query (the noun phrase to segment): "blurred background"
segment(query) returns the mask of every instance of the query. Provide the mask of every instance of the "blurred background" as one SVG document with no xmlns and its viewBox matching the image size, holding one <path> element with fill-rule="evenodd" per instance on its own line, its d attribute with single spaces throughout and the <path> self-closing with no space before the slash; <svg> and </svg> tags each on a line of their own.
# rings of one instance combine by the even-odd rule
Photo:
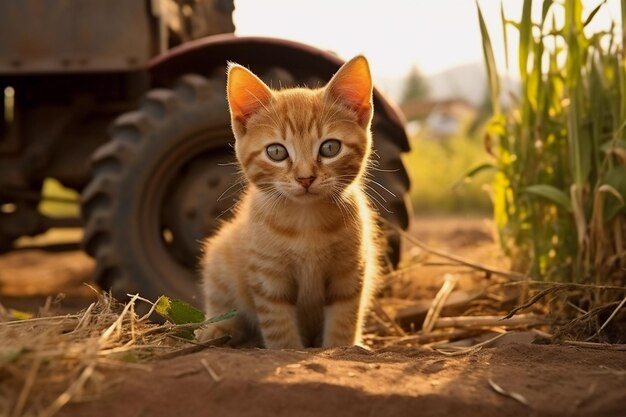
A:
<svg viewBox="0 0 626 417">
<path fill-rule="evenodd" d="M 358 54 L 365 54 L 369 59 L 377 86 L 399 105 L 407 120 L 412 149 L 405 159 L 412 179 L 411 199 L 416 214 L 490 215 L 491 207 L 488 185 L 492 179 L 489 173 L 482 173 L 470 181 L 463 181 L 465 173 L 489 160 L 483 146 L 484 124 L 491 115 L 491 109 L 476 2 L 472 0 L 405 1 L 401 0 L 342 2 L 331 0 L 317 0 L 314 7 L 287 0 L 236 0 L 233 17 L 237 34 L 272 36 L 296 40 L 331 51 L 346 59 Z M 509 105 L 512 94 L 519 94 L 518 50 L 519 32 L 508 27 L 508 68 L 514 69 L 507 71 L 501 14 L 514 21 L 519 20 L 522 14 L 523 0 L 506 0 L 501 3 L 494 0 L 478 1 L 492 37 L 495 59 L 502 76 L 502 103 Z M 601 3 L 606 3 L 585 27 L 587 34 L 609 29 L 612 22 L 620 22 L 620 0 L 583 0 L 583 15 L 587 16 Z M 541 18 L 543 3 L 535 0 L 532 11 L 533 21 Z M 562 25 L 565 15 L 562 9 L 552 8 L 558 26 Z"/>
<path fill-rule="evenodd" d="M 406 119 L 412 151 L 404 157 L 412 180 L 411 199 L 416 214 L 441 215 L 449 214 L 490 216 L 492 208 L 488 186 L 492 179 L 487 171 L 469 180 L 465 175 L 490 159 L 483 147 L 484 125 L 492 111 L 489 95 L 476 3 L 481 6 L 485 21 L 491 33 L 495 60 L 502 81 L 501 100 L 506 107 L 519 92 L 520 82 L 518 68 L 518 54 L 519 32 L 509 26 L 507 36 L 503 37 L 502 13 L 513 22 L 521 17 L 523 0 L 508 0 L 501 3 L 493 0 L 441 0 L 437 1 L 365 0 L 358 3 L 318 0 L 314 7 L 287 0 L 235 0 L 232 21 L 234 27 L 216 18 L 210 32 L 231 32 L 241 36 L 267 36 L 297 41 L 329 51 L 344 60 L 361 53 L 368 57 L 377 87 L 399 106 Z M 585 32 L 590 34 L 609 29 L 612 23 L 620 20 L 620 0 L 583 0 L 581 5 L 586 16 L 599 5 L 604 4 L 585 27 Z M 48 201 L 43 207 L 46 211 L 76 213 L 77 208 Z M 62 190 L 55 181 L 45 183 L 47 191 L 75 197 L 71 190 Z M 540 2 L 535 2 L 531 16 L 535 20 L 541 17 L 542 9 Z M 563 24 L 564 10 L 552 8 L 558 26 Z M 504 45 L 505 38 L 508 42 L 508 54 Z"/>
</svg>

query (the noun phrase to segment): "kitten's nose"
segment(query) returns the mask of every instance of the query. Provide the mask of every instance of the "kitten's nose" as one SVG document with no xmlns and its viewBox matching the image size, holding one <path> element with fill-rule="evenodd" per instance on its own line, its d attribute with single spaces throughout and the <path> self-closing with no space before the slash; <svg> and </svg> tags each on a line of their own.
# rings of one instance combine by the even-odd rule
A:
<svg viewBox="0 0 626 417">
<path fill-rule="evenodd" d="M 314 181 L 317 178 L 314 176 L 311 176 L 307 177 L 297 177 L 296 180 L 306 189 L 308 189 Z"/>
</svg>

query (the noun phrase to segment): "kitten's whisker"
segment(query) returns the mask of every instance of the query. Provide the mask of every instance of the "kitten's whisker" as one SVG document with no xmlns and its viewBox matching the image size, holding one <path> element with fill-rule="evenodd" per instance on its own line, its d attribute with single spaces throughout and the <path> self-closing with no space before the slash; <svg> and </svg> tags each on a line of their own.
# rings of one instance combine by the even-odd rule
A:
<svg viewBox="0 0 626 417">
<path fill-rule="evenodd" d="M 367 168 L 366 172 L 368 175 L 372 175 L 370 171 L 374 171 L 392 173 L 398 172 L 401 170 L 399 169 L 390 169 L 380 168 L 380 160 L 370 159 L 367 162 Z"/>
<path fill-rule="evenodd" d="M 229 212 L 235 207 L 238 205 L 239 201 L 235 201 L 231 206 L 224 210 L 218 215 L 215 218 L 215 220 L 219 220 L 223 215 Z"/>
<path fill-rule="evenodd" d="M 354 212 L 353 207 L 349 205 L 346 199 L 342 193 L 338 189 L 335 191 L 338 199 L 339 206 L 343 207 L 348 218 L 352 224 L 359 225 L 359 218 L 358 213 Z"/>
<path fill-rule="evenodd" d="M 242 180 L 240 180 L 234 183 L 230 186 L 218 197 L 216 201 L 218 202 L 222 200 L 223 198 L 227 198 L 235 194 L 235 193 L 240 191 L 243 187 L 245 185 Z M 227 197 L 223 197 L 225 196 L 225 194 L 238 185 L 242 186 L 234 193 L 233 193 Z"/>
<path fill-rule="evenodd" d="M 266 212 L 274 219 L 278 213 L 275 209 L 278 204 L 282 202 L 283 195 L 277 190 L 272 183 L 269 189 L 263 191 L 265 197 L 262 202 L 262 204 L 259 208 L 259 211 Z"/>
<path fill-rule="evenodd" d="M 241 194 L 245 187 L 243 185 L 241 188 L 237 189 L 231 193 L 222 198 L 224 199 L 222 200 L 227 200 L 240 194 Z"/>
<path fill-rule="evenodd" d="M 383 202 L 387 203 L 387 200 L 376 190 L 373 187 L 366 183 L 364 183 L 364 186 L 368 189 L 373 192 L 379 197 L 383 200 Z"/>
<path fill-rule="evenodd" d="M 348 222 L 346 216 L 342 207 L 342 203 L 334 193 L 331 193 L 330 196 L 331 198 L 338 208 L 345 226 L 348 227 Z"/>
<path fill-rule="evenodd" d="M 342 206 L 341 202 L 336 199 L 338 198 L 331 194 L 331 198 L 339 210 L 339 211 L 341 215 L 344 226 L 348 227 L 348 221 L 346 215 Z"/>
<path fill-rule="evenodd" d="M 388 213 L 391 214 L 393 214 L 393 212 L 386 208 L 384 204 L 383 204 L 376 198 L 366 191 L 365 191 L 368 197 L 376 203 L 384 210 Z"/>
<path fill-rule="evenodd" d="M 282 204 L 284 196 L 280 193 L 278 191 L 274 191 L 271 198 L 271 205 L 268 209 L 273 220 L 275 220 L 278 214 L 278 208 L 280 204 Z"/>
<path fill-rule="evenodd" d="M 368 193 L 368 197 L 372 199 L 375 203 L 374 205 L 374 209 L 380 213 L 379 210 L 379 208 L 383 210 L 387 213 L 389 214 L 393 214 L 394 212 L 390 210 L 383 205 L 377 200 L 370 195 Z"/>
<path fill-rule="evenodd" d="M 396 196 L 396 195 L 384 186 L 378 182 L 372 179 L 367 180 L 373 184 L 377 185 L 383 189 L 384 190 L 388 192 L 391 196 L 395 198 Z"/>
</svg>

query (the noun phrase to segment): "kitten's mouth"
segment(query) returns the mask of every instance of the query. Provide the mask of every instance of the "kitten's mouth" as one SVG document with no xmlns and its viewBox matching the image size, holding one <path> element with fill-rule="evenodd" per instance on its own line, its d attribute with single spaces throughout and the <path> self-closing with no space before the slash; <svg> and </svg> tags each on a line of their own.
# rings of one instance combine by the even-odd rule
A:
<svg viewBox="0 0 626 417">
<path fill-rule="evenodd" d="M 306 190 L 302 192 L 301 192 L 298 194 L 295 195 L 298 197 L 305 197 L 318 196 L 319 194 L 320 193 L 316 193 Z"/>
<path fill-rule="evenodd" d="M 294 199 L 301 201 L 305 201 L 318 199 L 320 197 L 320 193 L 318 192 L 313 192 L 309 190 L 304 190 L 291 195 L 293 195 Z"/>
</svg>

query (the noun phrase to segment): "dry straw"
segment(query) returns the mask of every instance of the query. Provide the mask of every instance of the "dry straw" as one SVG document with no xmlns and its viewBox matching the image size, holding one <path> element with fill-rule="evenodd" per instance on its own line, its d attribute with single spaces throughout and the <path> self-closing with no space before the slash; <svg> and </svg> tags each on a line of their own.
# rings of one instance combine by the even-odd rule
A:
<svg viewBox="0 0 626 417">
<path fill-rule="evenodd" d="M 188 346 L 190 342 L 174 337 L 181 327 L 171 324 L 155 324 L 148 320 L 149 313 L 140 318 L 134 310 L 139 302 L 149 302 L 136 295 L 130 296 L 130 300 L 125 306 L 118 303 L 108 293 L 102 293 L 96 302 L 80 313 L 53 317 L 46 308 L 37 317 L 23 320 L 10 320 L 10 313 L 0 306 L 0 406 L 0 415 L 14 417 L 51 417 L 69 402 L 96 395 L 111 384 L 104 376 L 108 368 L 136 368 L 150 370 L 149 366 L 143 363 L 147 359 L 169 357 L 206 347 L 213 344 Z"/>
<path fill-rule="evenodd" d="M 435 295 L 419 327 L 405 328 L 403 333 L 396 330 L 399 314 L 381 321 L 375 311 L 382 310 L 379 304 L 372 315 L 377 324 L 369 328 L 368 339 L 373 346 L 407 345 L 427 345 L 445 354 L 451 353 L 438 348 L 448 343 L 464 340 L 477 340 L 479 344 L 459 349 L 452 344 L 450 348 L 455 355 L 470 353 L 499 339 L 489 340 L 489 334 L 512 331 L 531 331 L 537 338 L 570 344 L 582 343 L 580 346 L 624 350 L 624 340 L 620 330 L 624 320 L 623 308 L 626 304 L 626 286 L 551 282 L 535 280 L 531 277 L 497 268 L 454 255 L 431 247 L 404 231 L 387 223 L 408 242 L 420 248 L 426 255 L 389 275 L 389 280 L 407 275 L 412 280 L 419 280 L 418 270 L 432 264 L 429 257 L 443 258 L 449 262 L 445 266 L 466 268 L 463 270 L 456 269 L 456 275 L 445 273 L 441 287 Z M 455 285 L 464 278 L 482 278 L 482 292 L 477 298 L 468 297 L 456 309 L 464 310 L 463 315 L 447 316 L 443 315 L 446 302 L 455 289 Z M 408 319 L 422 317 L 418 305 L 414 312 L 408 313 Z M 401 291 L 391 295 L 403 298 Z"/>
</svg>

